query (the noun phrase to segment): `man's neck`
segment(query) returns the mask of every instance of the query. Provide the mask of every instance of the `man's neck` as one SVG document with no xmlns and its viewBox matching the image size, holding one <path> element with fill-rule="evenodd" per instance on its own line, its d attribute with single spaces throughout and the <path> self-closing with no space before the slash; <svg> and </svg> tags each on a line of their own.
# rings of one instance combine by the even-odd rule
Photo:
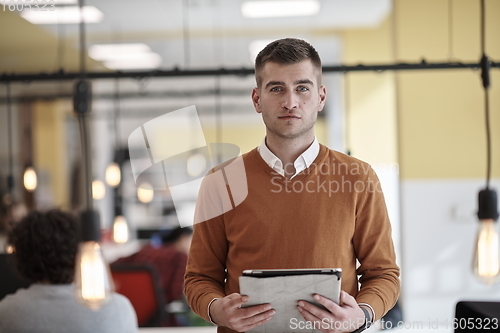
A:
<svg viewBox="0 0 500 333">
<path fill-rule="evenodd" d="M 277 137 L 267 132 L 266 139 L 266 144 L 269 149 L 280 159 L 283 164 L 284 169 L 286 178 L 290 178 L 295 172 L 295 170 L 293 166 L 296 159 L 313 143 L 314 139 L 314 133 L 309 134 L 298 138 L 290 139 L 286 139 Z"/>
</svg>

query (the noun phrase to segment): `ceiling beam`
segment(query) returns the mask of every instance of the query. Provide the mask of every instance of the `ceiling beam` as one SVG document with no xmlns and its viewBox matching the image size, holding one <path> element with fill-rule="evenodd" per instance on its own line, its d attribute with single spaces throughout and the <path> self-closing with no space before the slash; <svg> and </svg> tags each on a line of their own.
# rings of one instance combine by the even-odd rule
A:
<svg viewBox="0 0 500 333">
<path fill-rule="evenodd" d="M 176 68 L 172 70 L 134 71 L 100 72 L 90 72 L 86 74 L 88 79 L 101 79 L 130 78 L 141 79 L 155 77 L 185 77 L 208 76 L 245 76 L 254 74 L 254 68 L 231 68 L 209 69 L 201 69 L 187 70 Z M 345 65 L 331 66 L 323 66 L 323 73 L 336 72 L 367 71 L 378 71 L 422 70 L 445 69 L 480 69 L 480 63 L 443 62 L 445 63 L 428 63 L 424 60 L 419 63 L 402 63 L 375 65 L 365 65 L 361 64 L 350 66 Z M 44 81 L 55 81 L 74 80 L 80 78 L 80 72 L 67 72 L 61 71 L 51 73 L 25 74 L 10 74 L 4 73 L 0 75 L 0 82 L 21 82 Z M 500 62 L 491 62 L 491 67 L 500 68 Z"/>
</svg>

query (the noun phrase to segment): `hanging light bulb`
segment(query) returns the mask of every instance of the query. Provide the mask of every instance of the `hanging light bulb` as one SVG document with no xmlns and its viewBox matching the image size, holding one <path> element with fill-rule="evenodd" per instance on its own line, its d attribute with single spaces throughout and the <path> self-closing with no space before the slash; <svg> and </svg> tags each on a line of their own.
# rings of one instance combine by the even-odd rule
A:
<svg viewBox="0 0 500 333">
<path fill-rule="evenodd" d="M 126 219 L 123 215 L 116 215 L 115 218 L 113 225 L 113 239 L 115 243 L 126 243 L 129 239 L 129 230 Z"/>
<path fill-rule="evenodd" d="M 108 266 L 103 257 L 101 248 L 98 242 L 100 238 L 100 227 L 99 214 L 93 210 L 85 210 L 81 213 L 80 220 L 81 244 L 80 242 L 76 259 L 75 278 L 75 296 L 78 302 L 94 310 L 98 309 L 110 300 L 113 290 L 113 286 L 110 273 Z"/>
<path fill-rule="evenodd" d="M 119 166 L 116 162 L 112 162 L 107 168 L 105 174 L 106 183 L 111 186 L 114 187 L 118 186 L 121 180 L 121 171 Z"/>
<path fill-rule="evenodd" d="M 24 173 L 23 179 L 26 190 L 31 191 L 35 190 L 37 186 L 37 176 L 35 171 L 33 167 L 29 166 L 31 167 L 27 167 Z"/>
<path fill-rule="evenodd" d="M 77 258 L 77 262 L 75 276 L 75 289 L 76 297 L 79 302 L 93 310 L 97 310 L 103 305 L 109 301 L 113 288 L 111 282 L 110 275 L 108 267 L 103 258 L 100 246 L 96 241 L 88 241 L 80 243 Z"/>
<path fill-rule="evenodd" d="M 206 168 L 206 159 L 204 155 L 198 153 L 191 156 L 187 159 L 187 172 L 190 176 L 195 177 L 200 175 Z"/>
<path fill-rule="evenodd" d="M 80 80 L 76 83 L 73 101 L 74 110 L 78 117 L 82 149 L 83 172 L 84 176 L 85 209 L 80 215 L 80 242 L 75 265 L 75 296 L 78 301 L 91 309 L 96 310 L 111 299 L 113 288 L 108 267 L 103 257 L 99 243 L 100 237 L 100 225 L 99 214 L 94 210 L 92 197 L 96 194 L 96 190 L 101 186 L 103 198 L 105 193 L 103 183 L 91 182 L 92 169 L 91 156 L 91 142 L 88 130 L 88 115 L 90 111 L 92 91 L 90 83 L 86 79 L 86 68 L 85 63 L 86 51 L 84 25 L 83 19 L 80 23 Z M 84 7 L 84 0 L 79 0 L 80 15 Z"/>
<path fill-rule="evenodd" d="M 478 216 L 480 220 L 480 225 L 475 248 L 473 262 L 473 271 L 477 278 L 482 282 L 491 285 L 496 283 L 500 276 L 499 245 L 499 240 L 495 222 L 498 218 L 497 203 L 497 196 L 494 190 L 486 189 L 479 192 L 479 205 Z"/>
<path fill-rule="evenodd" d="M 92 183 L 92 196 L 94 200 L 100 200 L 104 198 L 105 194 L 105 187 L 102 181 L 98 180 L 94 180 Z"/>
<path fill-rule="evenodd" d="M 487 284 L 494 284 L 498 278 L 500 272 L 499 261 L 498 232 L 497 234 L 495 223 L 493 220 L 482 220 L 480 223 L 480 227 L 476 243 L 476 251 L 474 257 L 474 261 L 473 265 L 474 273 L 481 281 Z"/>
<path fill-rule="evenodd" d="M 143 203 L 148 203 L 152 201 L 154 196 L 154 194 L 153 187 L 148 183 L 142 183 L 137 189 L 137 195 L 139 200 Z"/>
</svg>

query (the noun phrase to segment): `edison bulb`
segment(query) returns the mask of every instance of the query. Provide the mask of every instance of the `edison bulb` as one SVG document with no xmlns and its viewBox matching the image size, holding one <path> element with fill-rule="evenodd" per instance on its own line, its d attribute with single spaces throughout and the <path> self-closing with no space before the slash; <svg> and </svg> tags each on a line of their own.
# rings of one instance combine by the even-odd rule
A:
<svg viewBox="0 0 500 333">
<path fill-rule="evenodd" d="M 111 282 L 109 269 L 103 258 L 100 246 L 97 242 L 91 241 L 80 243 L 76 261 L 75 278 L 75 294 L 76 300 L 93 310 L 97 310 L 110 300 L 113 290 L 113 286 Z"/>
<path fill-rule="evenodd" d="M 129 239 L 129 233 L 128 226 L 126 220 L 123 216 L 119 215 L 117 217 L 116 215 L 113 225 L 113 239 L 115 243 L 126 243 Z"/>
<path fill-rule="evenodd" d="M 500 274 L 499 255 L 499 243 L 498 234 L 496 230 L 496 222 L 492 219 L 486 219 L 484 220 L 480 220 L 480 227 L 477 238 L 473 263 L 473 271 L 477 278 L 482 282 L 491 285 L 497 282 Z"/>
<path fill-rule="evenodd" d="M 32 191 L 36 189 L 37 185 L 37 176 L 35 171 L 33 167 L 27 167 L 24 173 L 23 179 L 25 188 L 29 191 Z"/>
<path fill-rule="evenodd" d="M 153 200 L 154 194 L 153 187 L 148 183 L 143 183 L 138 187 L 137 191 L 137 195 L 139 200 L 144 203 L 148 203 L 152 201 Z"/>
<path fill-rule="evenodd" d="M 105 187 L 102 181 L 98 180 L 96 180 L 92 182 L 92 195 L 94 200 L 100 200 L 104 198 L 105 194 Z"/>
<path fill-rule="evenodd" d="M 190 176 L 195 177 L 200 175 L 206 168 L 206 159 L 204 155 L 200 154 L 194 154 L 187 159 L 187 172 Z"/>
<path fill-rule="evenodd" d="M 121 180 L 121 172 L 120 168 L 118 164 L 114 162 L 109 165 L 106 170 L 105 175 L 106 183 L 111 186 L 114 187 L 118 186 Z"/>
</svg>

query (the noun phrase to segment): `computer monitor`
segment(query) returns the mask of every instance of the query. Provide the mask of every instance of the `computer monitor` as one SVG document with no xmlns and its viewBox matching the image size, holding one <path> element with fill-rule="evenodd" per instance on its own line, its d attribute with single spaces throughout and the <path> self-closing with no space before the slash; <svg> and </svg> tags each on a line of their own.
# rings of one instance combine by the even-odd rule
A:
<svg viewBox="0 0 500 333">
<path fill-rule="evenodd" d="M 461 301 L 456 304 L 455 319 L 453 323 L 454 333 L 464 332 L 500 332 L 500 302 L 488 302 L 466 301 Z"/>
</svg>

